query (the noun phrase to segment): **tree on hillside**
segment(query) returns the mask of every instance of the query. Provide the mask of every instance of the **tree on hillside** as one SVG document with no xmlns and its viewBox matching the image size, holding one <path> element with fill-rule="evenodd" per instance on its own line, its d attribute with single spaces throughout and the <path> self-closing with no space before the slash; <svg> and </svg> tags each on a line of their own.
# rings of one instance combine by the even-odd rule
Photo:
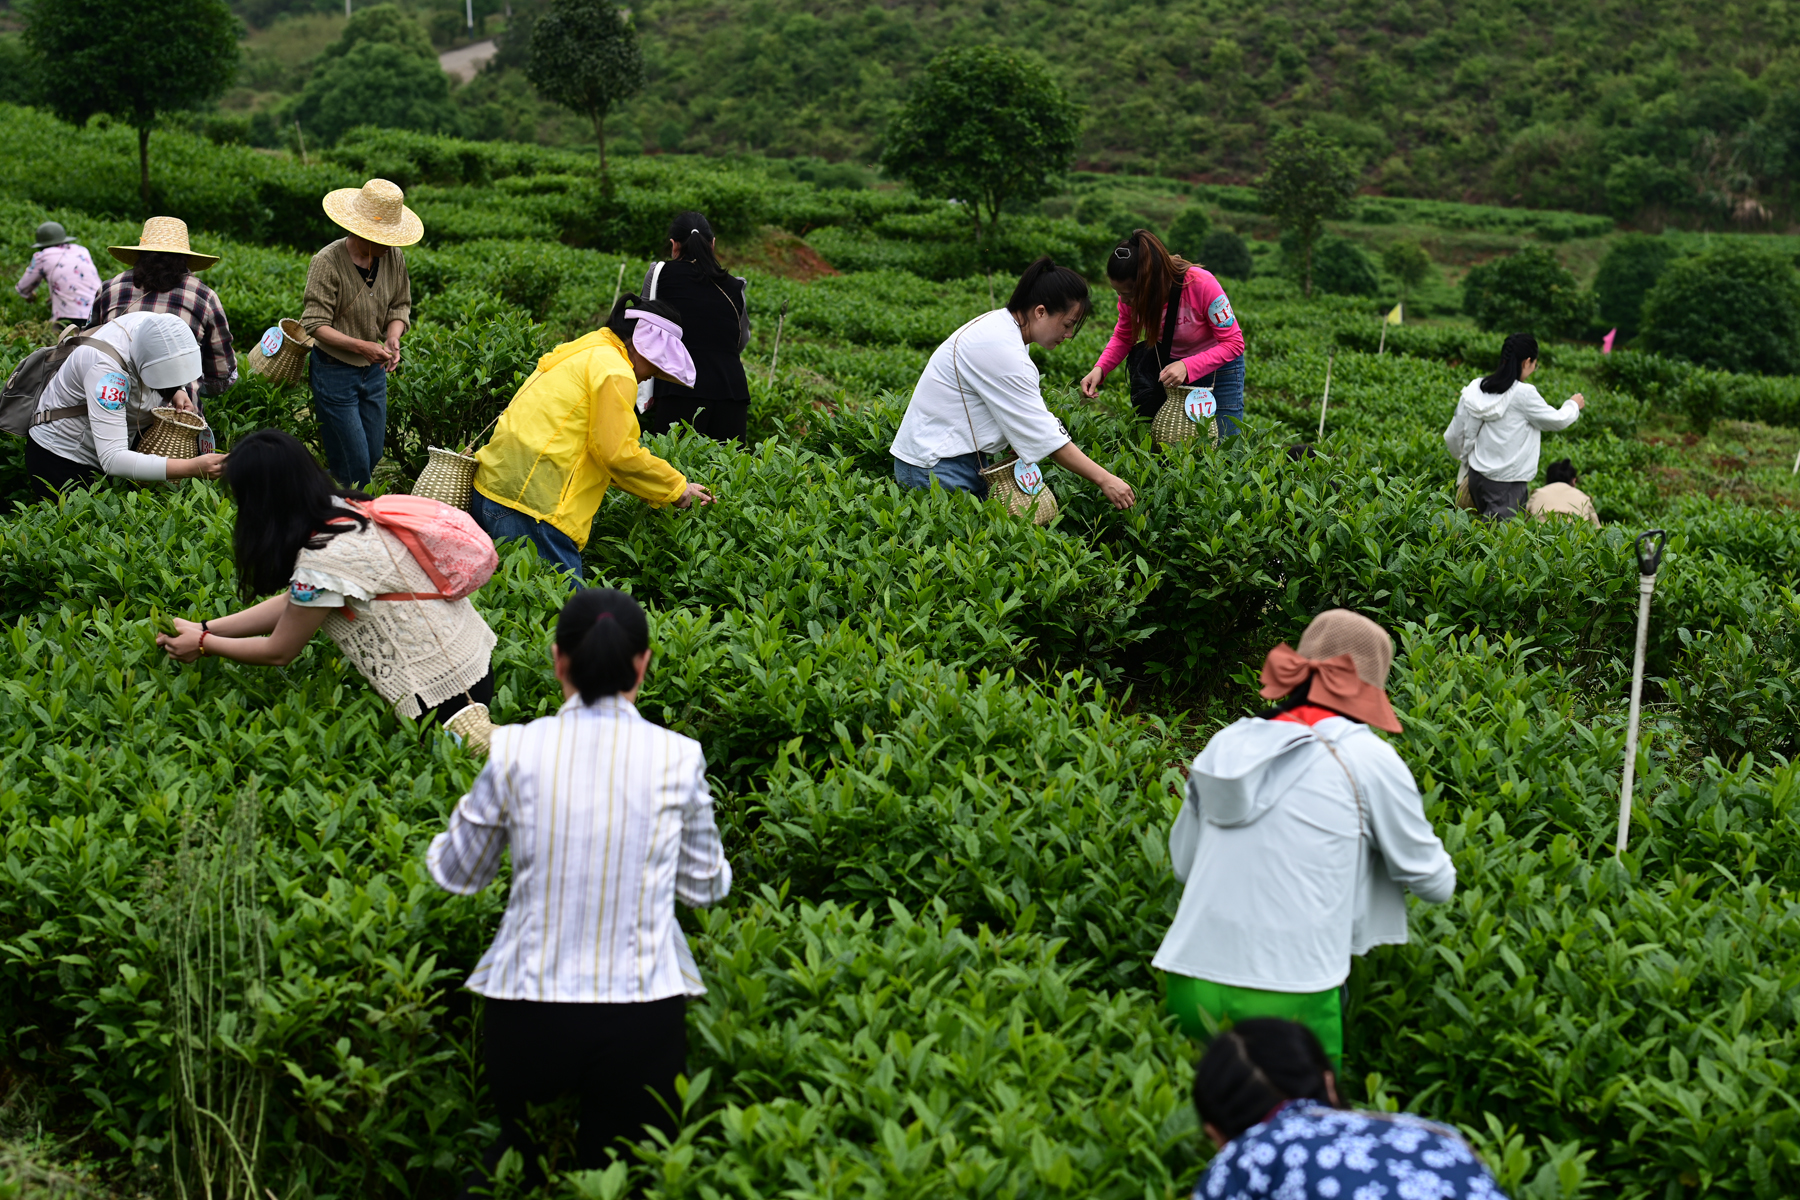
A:
<svg viewBox="0 0 1800 1200">
<path fill-rule="evenodd" d="M 416 56 L 436 62 L 437 55 L 423 27 L 410 15 L 393 3 L 382 3 L 354 10 L 336 40 L 319 53 L 320 66 L 327 61 L 345 56 L 357 46 L 366 43 L 386 43 L 410 51 Z"/>
<path fill-rule="evenodd" d="M 1001 213 L 1010 206 L 1037 200 L 1056 190 L 1075 153 L 1078 129 L 1077 109 L 1044 67 L 996 46 L 968 46 L 944 51 L 930 62 L 913 85 L 904 104 L 887 126 L 882 167 L 926 195 L 956 198 L 968 207 L 977 240 L 997 228 Z"/>
<path fill-rule="evenodd" d="M 1505 333 L 1528 332 L 1542 336 L 1579 337 L 1590 330 L 1594 317 L 1593 294 L 1582 291 L 1571 272 L 1545 246 L 1531 245 L 1514 254 L 1472 267 L 1464 280 L 1463 309 L 1482 330 Z"/>
<path fill-rule="evenodd" d="M 632 24 L 613 0 L 555 0 L 548 11 L 537 20 L 530 41 L 531 60 L 526 75 L 544 97 L 590 118 L 597 139 L 602 176 L 607 176 L 604 121 L 612 105 L 641 91 L 645 76 L 643 59 Z"/>
<path fill-rule="evenodd" d="M 1382 264 L 1389 274 L 1401 283 L 1403 301 L 1412 289 L 1424 283 L 1430 277 L 1433 267 L 1432 260 L 1417 240 L 1406 239 L 1393 243 L 1383 252 Z"/>
<path fill-rule="evenodd" d="M 1242 280 L 1250 279 L 1254 271 L 1254 262 L 1248 246 L 1240 235 L 1230 229 L 1216 229 L 1206 237 L 1199 261 L 1216 276 Z"/>
<path fill-rule="evenodd" d="M 1290 128 L 1276 135 L 1269 148 L 1267 173 L 1258 181 L 1263 211 L 1274 217 L 1285 232 L 1293 235 L 1299 244 L 1300 273 L 1304 291 L 1309 297 L 1312 289 L 1313 254 L 1324 221 L 1348 215 L 1349 203 L 1359 184 L 1360 174 L 1345 151 L 1335 142 L 1310 128 Z"/>
<path fill-rule="evenodd" d="M 341 57 L 323 58 L 286 116 L 297 122 L 315 144 L 330 144 L 356 126 L 367 125 L 432 133 L 458 133 L 461 120 L 450 99 L 449 80 L 434 57 L 422 57 L 409 47 L 385 42 L 360 41 Z"/>
<path fill-rule="evenodd" d="M 201 108 L 217 100 L 232 83 L 239 59 L 240 24 L 224 0 L 31 0 L 24 6 L 25 42 L 44 62 L 46 74 L 59 82 L 45 90 L 44 102 L 61 118 L 79 126 L 96 114 L 108 114 L 130 125 L 138 133 L 141 200 L 147 209 L 151 204 L 149 144 L 159 113 Z"/>
<path fill-rule="evenodd" d="M 1643 301 L 1641 345 L 1646 349 L 1677 356 L 1717 370 L 1779 374 L 1800 374 L 1800 279 L 1789 255 L 1774 248 L 1736 242 L 1722 242 L 1700 254 L 1669 263 Z"/>
<path fill-rule="evenodd" d="M 1602 323 L 1618 329 L 1628 339 L 1638 333 L 1644 300 L 1671 261 L 1680 256 L 1674 244 L 1668 239 L 1640 234 L 1629 234 L 1614 241 L 1601 260 L 1593 286 Z"/>
<path fill-rule="evenodd" d="M 1211 222 L 1202 205 L 1198 201 L 1190 200 L 1177 214 L 1169 226 L 1167 241 L 1168 249 L 1191 260 L 1197 259 L 1211 232 Z"/>
</svg>

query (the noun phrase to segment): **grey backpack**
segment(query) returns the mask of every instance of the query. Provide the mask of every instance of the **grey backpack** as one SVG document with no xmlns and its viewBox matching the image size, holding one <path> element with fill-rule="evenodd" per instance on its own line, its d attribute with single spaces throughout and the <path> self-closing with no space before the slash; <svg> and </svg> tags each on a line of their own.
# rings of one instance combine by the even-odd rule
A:
<svg viewBox="0 0 1800 1200">
<path fill-rule="evenodd" d="M 22 437 L 34 426 L 84 415 L 87 411 L 86 404 L 60 407 L 38 412 L 38 406 L 44 391 L 76 348 L 84 345 L 92 347 L 114 360 L 122 370 L 130 370 L 117 350 L 106 342 L 87 336 L 69 336 L 56 345 L 35 350 L 18 365 L 0 393 L 0 430 Z"/>
</svg>

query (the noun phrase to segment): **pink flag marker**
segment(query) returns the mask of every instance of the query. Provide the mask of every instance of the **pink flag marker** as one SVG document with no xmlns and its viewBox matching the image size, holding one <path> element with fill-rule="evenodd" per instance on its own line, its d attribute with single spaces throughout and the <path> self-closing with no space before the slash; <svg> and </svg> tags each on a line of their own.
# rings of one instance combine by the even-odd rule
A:
<svg viewBox="0 0 1800 1200">
<path fill-rule="evenodd" d="M 1603 354 L 1611 354 L 1617 334 L 1617 329 L 1613 328 L 1602 338 L 1602 350 Z"/>
</svg>

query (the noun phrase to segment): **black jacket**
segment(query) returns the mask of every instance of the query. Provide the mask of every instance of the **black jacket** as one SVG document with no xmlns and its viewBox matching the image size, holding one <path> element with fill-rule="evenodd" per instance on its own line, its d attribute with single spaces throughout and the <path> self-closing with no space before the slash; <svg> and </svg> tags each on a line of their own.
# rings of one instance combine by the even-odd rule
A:
<svg viewBox="0 0 1800 1200">
<path fill-rule="evenodd" d="M 749 400 L 746 375 L 739 357 L 740 322 L 745 303 L 745 282 L 739 278 L 709 279 L 697 264 L 682 259 L 662 263 L 655 298 L 673 306 L 682 315 L 683 341 L 696 366 L 696 384 L 692 390 L 658 379 L 652 393 L 659 398 L 702 398 L 712 400 Z"/>
</svg>

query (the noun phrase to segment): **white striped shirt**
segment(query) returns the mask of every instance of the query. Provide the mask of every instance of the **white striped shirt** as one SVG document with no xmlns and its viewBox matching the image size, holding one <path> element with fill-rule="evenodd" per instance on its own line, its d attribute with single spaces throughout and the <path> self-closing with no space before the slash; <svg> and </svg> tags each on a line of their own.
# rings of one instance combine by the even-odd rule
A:
<svg viewBox="0 0 1800 1200">
<path fill-rule="evenodd" d="M 613 695 L 586 706 L 576 695 L 552 717 L 494 729 L 488 762 L 427 853 L 433 879 L 447 891 L 474 895 L 495 878 L 503 849 L 512 848 L 512 885 L 500 930 L 465 986 L 489 998 L 571 1003 L 635 1003 L 706 992 L 673 908 L 675 899 L 696 908 L 726 897 L 732 877 L 716 825 L 699 743 L 646 721 L 629 701 Z"/>
</svg>

